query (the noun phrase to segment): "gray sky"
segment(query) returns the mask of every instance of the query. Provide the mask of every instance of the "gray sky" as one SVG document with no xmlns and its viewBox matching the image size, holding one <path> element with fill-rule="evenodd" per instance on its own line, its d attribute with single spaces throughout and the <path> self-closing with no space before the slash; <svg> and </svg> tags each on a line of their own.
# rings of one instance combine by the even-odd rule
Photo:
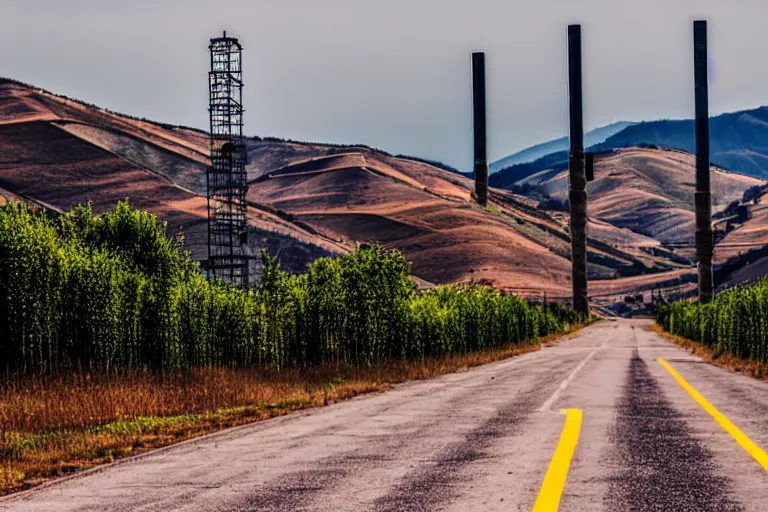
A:
<svg viewBox="0 0 768 512">
<path fill-rule="evenodd" d="M 225 29 L 244 43 L 246 134 L 341 143 L 364 143 L 390 151 L 437 159 L 466 170 L 472 165 L 470 52 L 486 50 L 489 112 L 489 157 L 494 160 L 531 145 L 567 134 L 566 24 L 583 24 L 585 125 L 589 129 L 615 121 L 687 117 L 693 116 L 692 19 L 703 18 L 710 20 L 711 110 L 713 114 L 768 104 L 768 4 L 763 0 L 359 0 L 47 0 L 0 0 L 0 74 L 119 111 L 160 121 L 207 128 L 207 40 Z"/>
</svg>

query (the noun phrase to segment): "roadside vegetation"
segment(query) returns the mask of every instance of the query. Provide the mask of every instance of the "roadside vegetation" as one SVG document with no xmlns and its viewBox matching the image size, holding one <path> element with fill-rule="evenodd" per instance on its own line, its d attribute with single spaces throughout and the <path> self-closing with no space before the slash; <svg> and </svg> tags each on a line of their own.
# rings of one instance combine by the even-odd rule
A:
<svg viewBox="0 0 768 512">
<path fill-rule="evenodd" d="M 0 207 L 0 442 L 0 493 L 126 455 L 231 426 L 378 390 L 404 380 L 425 378 L 492 361 L 538 347 L 541 340 L 570 330 L 584 319 L 558 304 L 531 304 L 516 296 L 481 286 L 455 285 L 419 292 L 409 277 L 410 264 L 399 252 L 372 245 L 336 259 L 319 258 L 302 274 L 283 273 L 274 258 L 264 254 L 265 267 L 260 285 L 244 290 L 209 281 L 154 216 L 120 203 L 114 211 L 96 217 L 88 205 L 53 218 L 16 202 Z"/>
<path fill-rule="evenodd" d="M 323 406 L 367 393 L 385 391 L 397 383 L 431 378 L 516 356 L 555 341 L 561 335 L 551 335 L 545 338 L 467 353 L 432 357 L 417 361 L 399 360 L 364 366 L 333 364 L 279 371 L 274 368 L 202 368 L 185 371 L 102 371 L 7 377 L 0 385 L 0 495 L 101 464 L 227 428 L 251 423 L 303 409 Z"/>
<path fill-rule="evenodd" d="M 657 313 L 657 323 L 666 331 L 676 336 L 699 343 L 712 351 L 712 357 L 717 358 L 724 355 L 761 365 L 768 365 L 768 278 L 764 278 L 751 284 L 735 287 L 719 293 L 710 304 L 701 304 L 691 301 L 682 301 L 660 307 Z"/>
</svg>

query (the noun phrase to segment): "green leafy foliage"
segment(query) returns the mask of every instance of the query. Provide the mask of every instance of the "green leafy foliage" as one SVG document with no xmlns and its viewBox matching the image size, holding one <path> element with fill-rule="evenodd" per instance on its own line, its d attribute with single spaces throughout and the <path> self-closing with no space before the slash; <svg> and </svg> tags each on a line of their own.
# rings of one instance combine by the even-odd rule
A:
<svg viewBox="0 0 768 512">
<path fill-rule="evenodd" d="M 263 253 L 264 274 L 260 285 L 246 290 L 207 280 L 196 263 L 165 235 L 165 226 L 151 214 L 131 209 L 127 203 L 119 203 L 114 211 L 95 216 L 87 204 L 55 219 L 38 214 L 23 204 L 10 203 L 0 208 L 0 364 L 7 370 L 35 371 L 67 368 L 96 369 L 151 368 L 174 369 L 210 366 L 247 366 L 298 367 L 337 362 L 366 365 L 390 359 L 417 358 L 489 348 L 562 331 L 581 318 L 557 304 L 532 305 L 515 296 L 480 286 L 452 285 L 419 293 L 409 277 L 410 264 L 399 252 L 369 245 L 337 259 L 321 258 L 312 263 L 304 274 L 290 274 L 281 270 L 275 258 Z"/>
<path fill-rule="evenodd" d="M 715 349 L 716 353 L 728 353 L 738 357 L 768 363 L 768 278 L 764 278 L 752 284 L 732 288 L 718 294 L 710 304 L 700 304 L 690 301 L 682 301 L 660 307 L 657 313 L 657 323 L 670 333 L 699 342 Z"/>
</svg>

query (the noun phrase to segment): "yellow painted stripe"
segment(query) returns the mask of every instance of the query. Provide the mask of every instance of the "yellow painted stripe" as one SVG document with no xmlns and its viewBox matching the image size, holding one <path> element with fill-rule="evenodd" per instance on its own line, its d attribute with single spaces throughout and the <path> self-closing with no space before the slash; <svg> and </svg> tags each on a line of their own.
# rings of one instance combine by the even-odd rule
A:
<svg viewBox="0 0 768 512">
<path fill-rule="evenodd" d="M 721 413 L 694 388 L 668 363 L 662 358 L 656 359 L 694 399 L 733 437 L 742 448 L 746 451 L 768 472 L 768 454 L 757 445 L 739 429 L 725 416 Z"/>
<path fill-rule="evenodd" d="M 557 447 L 550 464 L 532 512 L 554 512 L 558 510 L 561 497 L 564 489 L 572 458 L 578 442 L 583 418 L 583 411 L 576 409 L 568 409 L 563 411 L 566 415 L 566 421 Z"/>
</svg>

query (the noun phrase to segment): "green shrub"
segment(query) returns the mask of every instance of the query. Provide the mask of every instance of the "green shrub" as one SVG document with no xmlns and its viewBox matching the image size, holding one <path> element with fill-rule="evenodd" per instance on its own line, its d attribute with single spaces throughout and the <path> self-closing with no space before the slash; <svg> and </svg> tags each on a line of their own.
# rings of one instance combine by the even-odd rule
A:
<svg viewBox="0 0 768 512">
<path fill-rule="evenodd" d="M 36 213 L 23 204 L 10 203 L 0 208 L 0 360 L 6 370 L 37 371 L 65 368 L 98 369 L 142 367 L 168 369 L 223 365 L 297 367 L 336 362 L 365 365 L 391 359 L 414 358 L 465 352 L 519 342 L 562 330 L 581 319 L 572 311 L 556 304 L 530 305 L 521 298 L 485 287 L 462 285 L 443 286 L 419 293 L 409 277 L 410 263 L 397 251 L 368 245 L 337 259 L 321 258 L 310 264 L 305 274 L 295 275 L 281 271 L 275 258 L 263 254 L 264 270 L 260 285 L 245 290 L 206 280 L 198 265 L 166 236 L 165 227 L 151 214 L 133 209 L 121 202 L 113 211 L 95 217 L 90 206 L 81 206 L 55 220 Z"/>
<path fill-rule="evenodd" d="M 701 304 L 691 301 L 682 301 L 660 307 L 657 313 L 657 323 L 664 329 L 672 334 L 696 341 L 714 349 L 718 353 L 728 353 L 738 357 L 756 360 L 768 364 L 768 323 L 765 316 L 768 311 L 768 278 L 764 278 L 752 284 L 733 288 L 719 293 L 710 304 Z"/>
</svg>

